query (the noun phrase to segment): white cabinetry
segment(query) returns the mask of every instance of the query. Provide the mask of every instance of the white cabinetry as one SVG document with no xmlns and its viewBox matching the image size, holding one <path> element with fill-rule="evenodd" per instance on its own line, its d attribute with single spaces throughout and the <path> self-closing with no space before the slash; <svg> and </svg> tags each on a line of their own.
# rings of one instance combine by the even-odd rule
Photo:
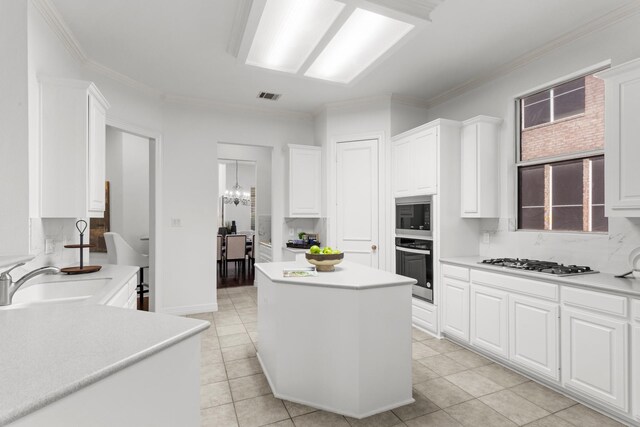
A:
<svg viewBox="0 0 640 427">
<path fill-rule="evenodd" d="M 562 291 L 563 304 L 562 313 L 562 381 L 564 386 L 577 390 L 602 402 L 625 412 L 628 408 L 628 320 L 619 317 L 628 315 L 626 309 L 626 298 L 602 293 L 567 288 Z"/>
<path fill-rule="evenodd" d="M 454 266 L 444 265 L 442 267 L 442 328 L 443 332 L 466 342 L 469 341 L 469 270 L 464 268 Z"/>
<path fill-rule="evenodd" d="M 514 362 L 555 380 L 559 380 L 558 350 L 559 346 L 559 307 L 557 303 L 551 303 L 518 295 L 509 295 L 509 359 Z"/>
<path fill-rule="evenodd" d="M 437 307 L 417 298 L 412 298 L 412 324 L 435 334 L 438 332 L 437 311 Z"/>
<path fill-rule="evenodd" d="M 438 127 L 420 127 L 395 137 L 392 142 L 393 186 L 393 197 L 403 197 L 434 194 L 437 192 L 437 161 Z"/>
<path fill-rule="evenodd" d="M 640 58 L 598 74 L 597 76 L 605 80 L 605 204 L 606 216 L 640 217 L 640 169 L 637 161 L 640 157 L 640 145 L 637 137 L 640 133 L 640 122 L 637 117 L 640 106 Z"/>
<path fill-rule="evenodd" d="M 470 292 L 470 321 L 471 325 L 470 336 L 471 344 L 478 347 L 496 354 L 508 359 L 509 350 L 508 345 L 508 316 L 507 293 L 500 290 L 474 284 L 472 284 Z"/>
<path fill-rule="evenodd" d="M 632 300 L 632 355 L 636 355 L 632 359 L 632 401 L 633 416 L 640 421 L 640 300 Z"/>
<path fill-rule="evenodd" d="M 39 149 L 40 163 L 40 217 L 60 218 L 102 217 L 105 209 L 105 158 L 106 112 L 109 105 L 95 85 L 90 82 L 71 80 L 59 80 L 43 78 L 40 84 L 40 145 Z"/>
<path fill-rule="evenodd" d="M 499 218 L 499 129 L 502 119 L 485 116 L 478 116 L 463 123 L 461 147 L 461 216 L 472 218 Z"/>
<path fill-rule="evenodd" d="M 136 274 L 129 279 L 116 293 L 105 305 L 124 308 L 137 309 L 137 296 L 138 274 Z"/>
<path fill-rule="evenodd" d="M 321 183 L 323 178 L 322 165 L 322 147 L 298 145 L 288 145 L 289 155 L 289 187 L 287 216 L 291 218 L 316 218 L 321 216 Z"/>
</svg>

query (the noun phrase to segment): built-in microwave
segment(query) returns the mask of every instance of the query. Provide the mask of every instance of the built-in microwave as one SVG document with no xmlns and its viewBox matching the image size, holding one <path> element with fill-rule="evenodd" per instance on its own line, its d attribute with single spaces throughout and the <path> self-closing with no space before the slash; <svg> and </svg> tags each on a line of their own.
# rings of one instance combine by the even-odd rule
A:
<svg viewBox="0 0 640 427">
<path fill-rule="evenodd" d="M 396 199 L 396 209 L 395 213 L 396 231 L 396 235 L 405 235 L 428 236 L 432 235 L 431 227 L 432 215 L 432 205 L 430 197 L 413 197 L 409 198 L 400 198 Z"/>
</svg>

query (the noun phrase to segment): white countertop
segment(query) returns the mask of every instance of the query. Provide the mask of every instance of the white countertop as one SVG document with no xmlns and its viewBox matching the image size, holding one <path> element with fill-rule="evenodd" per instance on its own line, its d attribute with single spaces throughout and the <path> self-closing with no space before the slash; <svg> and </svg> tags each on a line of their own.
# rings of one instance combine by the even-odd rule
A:
<svg viewBox="0 0 640 427">
<path fill-rule="evenodd" d="M 479 269 L 529 278 L 537 280 L 597 290 L 624 294 L 636 297 L 640 297 L 640 280 L 632 277 L 626 278 L 615 278 L 613 274 L 603 273 L 586 274 L 571 276 L 559 276 L 541 273 L 512 269 L 484 264 L 478 263 L 487 257 L 473 256 L 475 257 L 457 257 L 441 258 L 440 262 Z"/>
<path fill-rule="evenodd" d="M 99 305 L 45 304 L 24 309 L 0 310 L 0 360 L 0 426 L 37 410 L 204 330 L 209 326 L 209 322 L 199 320 Z"/>
<path fill-rule="evenodd" d="M 34 259 L 35 255 L 24 254 L 22 255 L 4 255 L 0 256 L 0 268 L 5 267 L 10 267 L 19 263 L 24 262 L 28 262 Z"/>
<path fill-rule="evenodd" d="M 305 261 L 258 263 L 254 266 L 271 280 L 276 283 L 295 284 L 313 286 L 359 290 L 384 287 L 411 285 L 416 283 L 415 279 L 372 268 L 349 261 L 345 261 L 335 266 L 335 271 L 331 272 L 318 272 L 318 277 L 305 277 L 287 278 L 283 277 L 283 269 L 313 266 Z"/>
<path fill-rule="evenodd" d="M 284 246 L 283 249 L 290 252 L 295 253 L 304 253 L 308 251 L 308 249 L 296 248 L 288 247 Z"/>
</svg>

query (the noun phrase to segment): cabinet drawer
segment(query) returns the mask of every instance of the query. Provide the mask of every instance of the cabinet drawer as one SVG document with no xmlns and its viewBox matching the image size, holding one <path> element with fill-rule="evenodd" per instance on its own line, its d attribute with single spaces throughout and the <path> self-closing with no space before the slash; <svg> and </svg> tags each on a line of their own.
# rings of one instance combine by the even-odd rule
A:
<svg viewBox="0 0 640 427">
<path fill-rule="evenodd" d="M 499 288 L 513 292 L 554 301 L 558 301 L 559 297 L 559 289 L 558 285 L 546 282 L 527 279 L 507 274 L 501 274 L 477 270 L 471 270 L 471 282 L 473 283 L 496 288 Z"/>
<path fill-rule="evenodd" d="M 446 264 L 442 264 L 442 272 L 444 276 L 464 281 L 469 281 L 469 269 L 467 268 Z"/>
<path fill-rule="evenodd" d="M 127 308 L 133 309 L 137 309 L 137 301 L 136 294 L 133 294 L 129 296 L 129 299 L 127 303 Z"/>
<path fill-rule="evenodd" d="M 128 281 L 127 286 L 129 293 L 135 295 L 138 283 L 138 274 L 135 275 Z"/>
<path fill-rule="evenodd" d="M 597 312 L 626 317 L 628 313 L 627 308 L 627 298 L 625 297 L 598 292 L 568 287 L 564 287 L 562 291 L 562 300 L 564 304 L 584 309 L 592 310 Z"/>
<path fill-rule="evenodd" d="M 120 307 L 126 307 L 127 305 L 129 294 L 129 290 L 128 286 L 123 286 L 107 304 L 107 305 L 111 306 Z"/>
<path fill-rule="evenodd" d="M 632 317 L 635 321 L 640 323 L 640 300 L 632 300 Z"/>
<path fill-rule="evenodd" d="M 437 311 L 436 307 L 430 306 L 426 304 L 421 304 L 421 301 L 416 301 L 414 298 L 414 302 L 412 308 L 412 318 L 413 324 L 417 326 L 437 334 Z"/>
</svg>

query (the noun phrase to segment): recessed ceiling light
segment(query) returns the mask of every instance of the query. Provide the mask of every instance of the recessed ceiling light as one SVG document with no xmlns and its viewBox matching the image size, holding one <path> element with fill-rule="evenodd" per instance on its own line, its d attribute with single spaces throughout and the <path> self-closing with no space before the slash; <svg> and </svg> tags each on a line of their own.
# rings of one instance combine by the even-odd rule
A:
<svg viewBox="0 0 640 427">
<path fill-rule="evenodd" d="M 306 72 L 306 76 L 343 83 L 348 83 L 368 67 L 412 30 L 414 25 L 366 10 L 357 8 L 351 15 Z"/>
<path fill-rule="evenodd" d="M 346 4 L 333 0 L 267 0 L 246 60 L 247 64 L 290 73 L 297 73 L 317 45 L 343 9 Z"/>
</svg>

